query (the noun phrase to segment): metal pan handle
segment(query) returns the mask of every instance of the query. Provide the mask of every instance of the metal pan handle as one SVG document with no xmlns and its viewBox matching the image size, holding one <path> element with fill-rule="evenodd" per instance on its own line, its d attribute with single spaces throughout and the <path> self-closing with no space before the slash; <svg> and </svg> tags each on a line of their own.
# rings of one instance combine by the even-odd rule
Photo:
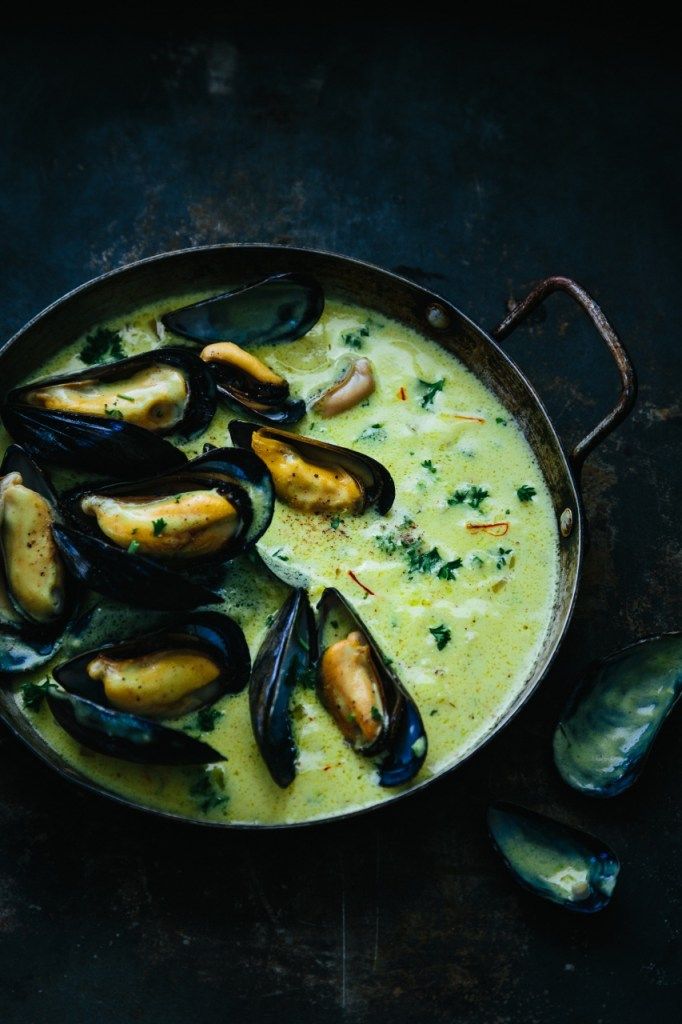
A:
<svg viewBox="0 0 682 1024">
<path fill-rule="evenodd" d="M 619 398 L 612 410 L 584 437 L 573 448 L 570 458 L 575 472 L 579 475 L 585 460 L 590 453 L 632 410 L 637 395 L 637 383 L 635 371 L 628 354 L 615 331 L 594 299 L 579 285 L 571 279 L 561 276 L 552 276 L 539 283 L 507 316 L 491 333 L 495 340 L 502 341 L 541 303 L 554 292 L 563 291 L 572 297 L 586 312 L 612 355 L 620 376 L 621 388 Z"/>
</svg>

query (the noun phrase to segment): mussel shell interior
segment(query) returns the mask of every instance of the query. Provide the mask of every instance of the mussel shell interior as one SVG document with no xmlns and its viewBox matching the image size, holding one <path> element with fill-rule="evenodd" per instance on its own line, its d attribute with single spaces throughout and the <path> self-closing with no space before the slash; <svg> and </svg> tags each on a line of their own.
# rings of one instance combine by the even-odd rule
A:
<svg viewBox="0 0 682 1024">
<path fill-rule="evenodd" d="M 303 336 L 317 323 L 324 309 L 324 294 L 318 282 L 312 276 L 296 273 L 285 273 L 266 277 L 205 300 L 176 310 L 164 315 L 162 321 L 167 329 L 176 334 L 198 342 L 231 341 L 243 347 L 254 345 L 294 340 Z"/>
<path fill-rule="evenodd" d="M 381 463 L 359 452 L 317 440 L 312 438 L 271 427 L 236 420 L 229 423 L 229 432 L 234 444 L 247 449 L 251 449 L 251 440 L 255 431 L 260 431 L 267 437 L 277 439 L 289 445 L 306 460 L 314 464 L 330 467 L 340 467 L 352 476 L 362 487 L 364 495 L 364 508 L 374 504 L 381 514 L 388 512 L 395 500 L 395 485 L 389 472 Z"/>
<path fill-rule="evenodd" d="M 539 896 L 574 911 L 590 913 L 603 909 L 611 899 L 620 867 L 618 859 L 611 849 L 595 837 L 520 807 L 500 803 L 489 807 L 487 818 L 490 835 L 495 848 L 516 880 L 525 888 Z"/>
<path fill-rule="evenodd" d="M 142 636 L 111 642 L 80 654 L 55 668 L 52 673 L 58 683 L 67 691 L 106 706 L 108 702 L 102 682 L 87 675 L 87 666 L 96 657 L 102 654 L 119 659 L 126 659 L 168 649 L 183 648 L 207 654 L 222 669 L 218 685 L 221 694 L 238 694 L 248 683 L 250 672 L 250 654 L 243 632 L 234 619 L 216 612 L 202 612 L 170 622 L 161 630 Z"/>
<path fill-rule="evenodd" d="M 310 668 L 316 657 L 314 618 L 305 589 L 293 590 L 269 628 L 254 661 L 249 688 L 249 702 L 253 733 L 264 761 L 274 781 L 283 789 L 291 784 L 296 774 L 296 748 L 292 730 L 289 708 L 292 694 L 300 673 Z"/>
<path fill-rule="evenodd" d="M 357 630 L 364 636 L 371 650 L 373 663 L 380 677 L 385 703 L 385 712 L 388 723 L 375 744 L 359 752 L 369 756 L 381 753 L 386 755 L 379 767 L 379 784 L 387 788 L 402 785 L 411 780 L 423 766 L 428 750 L 428 740 L 421 716 L 416 703 L 388 663 L 384 654 L 369 630 L 352 606 L 336 588 L 326 588 L 318 604 L 318 649 L 320 654 L 333 643 L 348 636 L 349 631 Z"/>
<path fill-rule="evenodd" d="M 554 761 L 563 779 L 572 787 L 589 795 L 604 797 L 614 796 L 628 788 L 638 777 L 659 731 L 682 693 L 682 633 L 678 632 L 645 639 L 611 656 L 591 668 L 569 700 L 557 727 L 553 741 Z"/>
</svg>

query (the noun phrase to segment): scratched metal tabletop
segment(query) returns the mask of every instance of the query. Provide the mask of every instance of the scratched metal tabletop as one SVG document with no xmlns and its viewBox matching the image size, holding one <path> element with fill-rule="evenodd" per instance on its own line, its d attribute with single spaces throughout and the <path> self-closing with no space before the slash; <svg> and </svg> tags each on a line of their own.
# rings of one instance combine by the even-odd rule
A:
<svg viewBox="0 0 682 1024">
<path fill-rule="evenodd" d="M 488 328 L 540 278 L 556 272 L 573 276 L 593 293 L 622 334 L 640 374 L 637 412 L 587 462 L 583 483 L 592 541 L 575 618 L 560 657 L 539 692 L 514 723 L 465 768 L 397 807 L 341 825 L 279 834 L 221 834 L 166 824 L 102 801 L 61 781 L 0 727 L 0 1021 L 48 1024 L 209 1022 L 480 1022 L 669 1021 L 680 998 L 680 715 L 670 721 L 641 780 L 631 792 L 610 802 L 591 802 L 566 788 L 552 769 L 549 736 L 575 676 L 588 662 L 642 635 L 679 626 L 681 300 L 675 270 L 679 231 L 679 79 L 656 40 L 626 34 L 605 49 L 603 38 L 511 24 L 496 31 L 451 25 L 416 25 L 250 29 L 247 25 L 180 32 L 125 28 L 3 33 L 1 67 L 3 106 L 0 326 L 3 338 L 63 292 L 102 271 L 163 250 L 221 241 L 270 241 L 326 248 L 380 263 L 439 291 Z M 621 882 L 611 908 L 590 920 L 568 915 L 519 891 L 496 862 L 484 834 L 484 808 L 495 796 L 523 803 L 601 834 L 623 858 Z M 582 435 L 612 403 L 617 385 L 612 365 L 579 311 L 558 296 L 506 345 L 542 393 L 568 443 Z"/>
</svg>

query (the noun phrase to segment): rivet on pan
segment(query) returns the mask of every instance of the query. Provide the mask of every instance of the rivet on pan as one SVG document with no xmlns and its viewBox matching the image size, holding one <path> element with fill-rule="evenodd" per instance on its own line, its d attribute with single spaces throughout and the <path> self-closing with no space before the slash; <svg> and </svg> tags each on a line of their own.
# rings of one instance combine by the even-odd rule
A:
<svg viewBox="0 0 682 1024">
<path fill-rule="evenodd" d="M 573 526 L 573 511 L 569 508 L 565 508 L 561 513 L 559 522 L 561 535 L 566 538 L 571 534 Z"/>
<path fill-rule="evenodd" d="M 427 307 L 426 314 L 426 318 L 430 326 L 439 330 L 444 330 L 450 326 L 450 318 L 442 306 L 438 304 L 434 303 Z"/>
</svg>

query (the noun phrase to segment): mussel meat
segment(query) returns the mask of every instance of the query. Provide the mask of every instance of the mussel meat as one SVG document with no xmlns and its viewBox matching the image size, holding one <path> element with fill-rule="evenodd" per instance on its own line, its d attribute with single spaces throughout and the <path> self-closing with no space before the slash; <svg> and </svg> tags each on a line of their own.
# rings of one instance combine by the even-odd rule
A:
<svg viewBox="0 0 682 1024">
<path fill-rule="evenodd" d="M 17 445 L 11 445 L 6 451 L 0 470 L 0 672 L 17 672 L 34 668 L 48 660 L 56 648 L 68 617 L 75 608 L 74 588 L 54 539 L 53 530 L 57 516 L 57 501 L 48 481 L 36 463 Z"/>
<path fill-rule="evenodd" d="M 610 848 L 599 839 L 523 808 L 500 803 L 489 807 L 487 818 L 489 831 L 495 848 L 513 876 L 521 886 L 539 896 L 572 911 L 591 913 L 601 910 L 608 904 L 613 894 L 620 868 L 619 860 Z"/>
<path fill-rule="evenodd" d="M 173 333 L 204 344 L 216 341 L 231 341 L 240 346 L 246 346 L 296 340 L 304 335 L 317 323 L 324 309 L 324 294 L 318 282 L 307 274 L 283 273 L 270 276 L 247 284 L 213 297 L 168 313 L 161 318 L 164 326 Z"/>
<path fill-rule="evenodd" d="M 427 737 L 418 708 L 393 670 L 371 634 L 354 609 L 335 588 L 326 588 L 318 605 L 318 690 L 320 698 L 344 736 L 357 752 L 366 756 L 385 755 L 379 767 L 380 786 L 393 787 L 409 782 L 423 766 L 427 752 Z"/>
<path fill-rule="evenodd" d="M 185 455 L 164 438 L 172 432 L 191 438 L 206 429 L 216 410 L 216 390 L 212 375 L 201 359 L 189 349 L 176 347 L 156 350 L 126 359 L 51 378 L 39 380 L 10 392 L 3 403 L 2 418 L 9 432 L 32 452 L 49 461 L 74 468 L 132 476 L 148 473 L 151 466 L 161 470 L 175 468 L 187 461 Z"/>
<path fill-rule="evenodd" d="M 91 485 L 77 488 L 64 497 L 62 506 L 71 526 L 54 529 L 54 535 L 63 555 L 75 575 L 91 589 L 115 599 L 144 607 L 181 610 L 219 601 L 219 597 L 195 577 L 182 576 L 181 569 L 217 568 L 251 547 L 266 530 L 272 516 L 274 495 L 271 479 L 265 466 L 253 453 L 231 448 L 211 449 L 182 468 L 147 479 L 112 484 L 96 488 Z"/>
<path fill-rule="evenodd" d="M 83 653 L 56 668 L 52 675 L 63 689 L 49 688 L 47 698 L 51 711 L 61 726 L 82 744 L 101 753 L 140 763 L 169 764 L 202 764 L 225 759 L 211 747 L 163 724 L 214 702 L 224 695 L 240 692 L 248 681 L 250 669 L 249 650 L 240 627 L 228 616 L 204 611 L 144 637 L 105 645 L 101 648 Z"/>
<path fill-rule="evenodd" d="M 356 515 L 362 514 L 368 507 L 373 506 L 384 515 L 392 506 L 395 496 L 395 486 L 389 471 L 377 461 L 361 453 L 273 427 L 260 427 L 241 421 L 232 421 L 229 426 L 231 438 L 236 445 L 252 449 L 267 466 L 272 476 L 277 497 L 285 503 L 304 512 L 323 513 L 345 512 Z"/>
<path fill-rule="evenodd" d="M 372 365 L 368 359 L 362 357 L 351 361 L 349 365 L 344 365 L 344 369 L 340 377 L 315 400 L 311 407 L 317 414 L 329 419 L 354 407 L 369 397 L 375 391 L 375 383 Z"/>
<path fill-rule="evenodd" d="M 199 354 L 209 367 L 215 379 L 219 396 L 240 412 L 245 412 L 261 422 L 282 423 L 296 423 L 305 415 L 306 407 L 304 400 L 290 400 L 288 382 L 255 356 L 231 342 L 218 342 L 205 347 Z"/>
<path fill-rule="evenodd" d="M 601 661 L 588 670 L 563 712 L 555 733 L 553 743 L 555 763 L 564 781 L 585 794 L 602 797 L 616 796 L 633 784 L 638 777 L 660 729 L 682 693 L 682 633 L 678 632 L 645 639 Z"/>
<path fill-rule="evenodd" d="M 297 752 L 292 730 L 289 709 L 293 689 L 299 680 L 309 671 L 315 660 L 315 622 L 306 591 L 297 588 L 289 596 L 270 626 L 255 658 L 249 686 L 250 713 L 253 733 L 264 761 L 274 781 L 282 788 L 289 786 L 295 777 Z"/>
</svg>

